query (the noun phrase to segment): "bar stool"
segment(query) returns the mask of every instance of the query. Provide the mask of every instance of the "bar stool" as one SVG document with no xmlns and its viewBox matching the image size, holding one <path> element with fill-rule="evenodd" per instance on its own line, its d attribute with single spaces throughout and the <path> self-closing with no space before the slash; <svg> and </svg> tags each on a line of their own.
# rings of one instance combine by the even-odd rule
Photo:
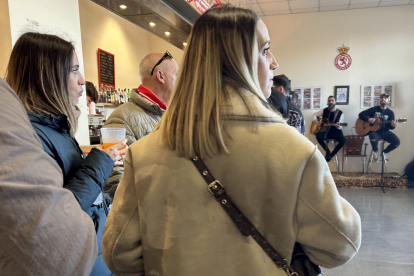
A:
<svg viewBox="0 0 414 276">
<path fill-rule="evenodd" d="M 332 162 L 336 163 L 337 171 L 337 175 L 339 175 L 339 160 L 337 156 L 337 154 L 335 154 L 335 156 L 331 158 L 332 159 L 328 162 Z M 335 139 L 326 139 L 328 140 L 324 140 L 329 150 L 329 145 L 332 144 L 334 145 L 334 149 L 338 143 Z"/>
<path fill-rule="evenodd" d="M 377 148 L 379 149 L 378 153 L 379 157 L 381 157 L 381 160 L 377 162 L 373 162 L 374 152 L 372 148 L 371 151 L 371 152 L 369 160 L 368 159 L 367 169 L 369 173 L 369 177 L 371 177 L 371 174 L 372 164 L 382 164 L 383 161 L 384 163 L 384 168 L 386 176 L 387 174 L 387 161 L 385 160 L 383 150 L 384 150 L 384 146 L 386 142 L 384 139 L 379 139 L 378 142 L 381 146 Z"/>
</svg>

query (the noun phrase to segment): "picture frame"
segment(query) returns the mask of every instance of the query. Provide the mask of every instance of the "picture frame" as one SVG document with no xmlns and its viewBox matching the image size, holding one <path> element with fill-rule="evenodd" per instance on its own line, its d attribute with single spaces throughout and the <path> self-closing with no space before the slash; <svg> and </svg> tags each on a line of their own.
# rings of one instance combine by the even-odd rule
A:
<svg viewBox="0 0 414 276">
<path fill-rule="evenodd" d="M 389 84 L 369 84 L 361 85 L 361 109 L 364 109 L 372 107 L 379 105 L 380 100 L 379 96 L 384 93 L 388 94 L 389 96 L 389 106 L 393 108 L 395 103 L 396 85 L 392 83 L 387 83 Z"/>
<path fill-rule="evenodd" d="M 350 91 L 349 86 L 335 86 L 334 89 L 334 95 L 336 103 L 336 105 L 349 105 L 349 93 Z"/>
<path fill-rule="evenodd" d="M 292 90 L 296 93 L 298 94 L 298 99 L 296 103 L 299 108 L 303 110 L 320 109 L 321 109 L 321 100 L 323 97 L 323 87 L 321 86 L 309 86 L 305 87 L 301 87 L 293 88 Z"/>
</svg>

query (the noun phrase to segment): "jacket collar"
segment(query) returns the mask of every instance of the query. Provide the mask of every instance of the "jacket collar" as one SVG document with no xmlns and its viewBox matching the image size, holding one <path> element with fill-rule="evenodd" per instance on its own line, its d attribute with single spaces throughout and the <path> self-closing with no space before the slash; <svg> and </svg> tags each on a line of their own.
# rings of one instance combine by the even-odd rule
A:
<svg viewBox="0 0 414 276">
<path fill-rule="evenodd" d="M 150 102 L 154 104 L 156 104 L 164 111 L 165 111 L 167 107 L 154 93 L 144 86 L 142 85 L 141 84 L 138 88 L 138 94 L 142 96 L 142 97 L 146 99 Z"/>
<path fill-rule="evenodd" d="M 138 93 L 137 89 L 132 89 L 131 98 L 130 98 L 132 102 L 144 110 L 148 112 L 153 113 L 158 115 L 162 115 L 164 111 L 160 108 L 158 104 L 155 104 L 151 102 L 150 101 L 139 94 Z"/>
<path fill-rule="evenodd" d="M 225 105 L 227 106 L 224 113 L 226 119 L 232 120 L 253 121 L 258 120 L 264 122 L 270 122 L 285 123 L 282 117 L 276 112 L 267 108 L 261 101 L 258 96 L 248 91 L 243 91 L 239 93 L 243 95 L 243 99 L 238 93 L 233 90 L 230 90 L 229 93 L 230 96 L 228 100 L 229 104 Z"/>
<path fill-rule="evenodd" d="M 37 113 L 31 112 L 28 111 L 27 113 L 31 123 L 37 123 L 51 128 L 59 132 L 64 133 L 69 133 L 70 129 L 69 128 L 69 124 L 67 118 L 68 117 L 64 114 L 59 116 L 44 116 Z"/>
</svg>

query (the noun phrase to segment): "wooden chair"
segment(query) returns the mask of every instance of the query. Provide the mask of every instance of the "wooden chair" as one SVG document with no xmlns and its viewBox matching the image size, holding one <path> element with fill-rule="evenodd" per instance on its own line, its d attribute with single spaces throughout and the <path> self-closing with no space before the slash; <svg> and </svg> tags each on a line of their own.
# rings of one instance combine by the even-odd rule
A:
<svg viewBox="0 0 414 276">
<path fill-rule="evenodd" d="M 345 144 L 343 148 L 343 155 L 342 170 L 345 176 L 346 172 L 346 168 L 347 158 L 350 157 L 359 157 L 363 159 L 363 172 L 365 176 L 365 172 L 366 156 L 367 158 L 366 152 L 368 143 L 364 143 L 364 136 L 354 135 L 347 135 L 349 136 L 345 136 Z M 363 147 L 364 145 L 364 150 L 362 151 Z"/>
</svg>

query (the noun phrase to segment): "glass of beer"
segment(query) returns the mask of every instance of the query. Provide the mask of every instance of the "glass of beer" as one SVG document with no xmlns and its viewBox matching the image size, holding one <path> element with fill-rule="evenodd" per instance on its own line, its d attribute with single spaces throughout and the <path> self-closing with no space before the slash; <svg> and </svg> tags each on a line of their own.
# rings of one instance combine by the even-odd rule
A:
<svg viewBox="0 0 414 276">
<path fill-rule="evenodd" d="M 105 149 L 120 142 L 124 139 L 125 139 L 126 133 L 126 129 L 124 128 L 103 128 L 102 127 L 101 132 L 102 144 L 103 142 L 102 148 Z M 123 146 L 121 149 L 125 148 L 125 146 Z"/>
</svg>

